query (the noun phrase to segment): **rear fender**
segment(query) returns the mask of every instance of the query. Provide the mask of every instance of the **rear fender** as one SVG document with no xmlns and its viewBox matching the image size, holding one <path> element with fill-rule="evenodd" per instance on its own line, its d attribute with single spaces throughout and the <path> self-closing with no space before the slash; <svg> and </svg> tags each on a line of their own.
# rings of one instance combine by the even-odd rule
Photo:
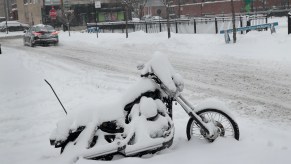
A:
<svg viewBox="0 0 291 164">
<path fill-rule="evenodd" d="M 79 127 L 75 130 L 71 130 L 70 129 L 69 134 L 66 140 L 56 140 L 52 139 L 50 140 L 50 144 L 55 146 L 55 148 L 63 147 L 64 146 L 68 143 L 76 140 L 80 134 L 85 128 L 85 126 L 81 126 Z"/>
</svg>

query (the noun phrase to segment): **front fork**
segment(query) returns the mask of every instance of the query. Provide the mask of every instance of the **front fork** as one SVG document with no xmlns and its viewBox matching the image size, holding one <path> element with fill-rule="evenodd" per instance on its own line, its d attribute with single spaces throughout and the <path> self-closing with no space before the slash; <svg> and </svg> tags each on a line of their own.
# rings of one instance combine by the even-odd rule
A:
<svg viewBox="0 0 291 164">
<path fill-rule="evenodd" d="M 175 99 L 182 107 L 189 116 L 194 119 L 194 120 L 200 128 L 206 132 L 206 134 L 207 138 L 211 139 L 215 139 L 217 136 L 218 135 L 216 126 L 215 126 L 211 120 L 207 123 L 204 122 L 200 116 L 196 114 L 193 106 L 180 94 L 179 95 L 175 97 Z"/>
</svg>

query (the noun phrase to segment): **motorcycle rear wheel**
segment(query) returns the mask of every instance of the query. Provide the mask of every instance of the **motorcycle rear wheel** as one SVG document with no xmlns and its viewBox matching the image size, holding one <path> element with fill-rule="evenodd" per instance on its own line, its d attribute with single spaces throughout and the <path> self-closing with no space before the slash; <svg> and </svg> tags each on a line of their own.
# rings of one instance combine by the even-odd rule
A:
<svg viewBox="0 0 291 164">
<path fill-rule="evenodd" d="M 222 111 L 217 109 L 205 109 L 198 111 L 196 114 L 200 116 L 202 119 L 205 118 L 208 120 L 214 120 L 217 127 L 219 128 L 220 132 L 220 137 L 229 137 L 234 138 L 237 140 L 239 140 L 239 128 L 237 124 L 229 115 Z M 193 136 L 197 137 L 201 139 L 205 139 L 209 141 L 209 142 L 213 142 L 215 140 L 208 139 L 204 137 L 206 136 L 202 134 L 203 132 L 199 126 L 198 126 L 193 118 L 190 118 L 188 122 L 186 131 L 188 140 L 190 140 L 192 137 Z"/>
</svg>

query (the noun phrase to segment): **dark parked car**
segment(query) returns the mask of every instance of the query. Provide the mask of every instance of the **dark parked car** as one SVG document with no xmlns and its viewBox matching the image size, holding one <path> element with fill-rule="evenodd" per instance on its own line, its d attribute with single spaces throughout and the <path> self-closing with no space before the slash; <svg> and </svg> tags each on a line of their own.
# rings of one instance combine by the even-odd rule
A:
<svg viewBox="0 0 291 164">
<path fill-rule="evenodd" d="M 28 24 L 24 24 L 17 21 L 7 21 L 7 25 L 6 26 L 6 21 L 2 21 L 4 22 L 0 22 L 0 32 L 6 32 L 7 27 L 9 29 L 7 30 L 11 32 L 18 31 L 23 31 L 28 29 L 29 27 L 29 25 Z"/>
<path fill-rule="evenodd" d="M 47 45 L 52 44 L 57 45 L 59 41 L 58 36 L 58 31 L 55 30 L 52 26 L 48 25 L 39 24 L 31 27 L 27 30 L 25 31 L 24 40 L 24 45 L 28 45 L 32 47 L 36 45 Z"/>
</svg>

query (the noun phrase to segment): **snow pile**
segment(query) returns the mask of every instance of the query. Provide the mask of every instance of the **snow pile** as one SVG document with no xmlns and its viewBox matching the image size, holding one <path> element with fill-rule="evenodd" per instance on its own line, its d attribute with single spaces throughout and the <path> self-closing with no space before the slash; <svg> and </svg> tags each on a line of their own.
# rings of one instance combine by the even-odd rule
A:
<svg viewBox="0 0 291 164">
<path fill-rule="evenodd" d="M 18 31 L 16 32 L 8 32 L 8 34 L 5 32 L 0 32 L 0 42 L 1 40 L 1 39 L 14 38 L 22 38 L 23 34 L 24 35 L 23 31 Z"/>
<path fill-rule="evenodd" d="M 212 144 L 208 144 L 198 139 L 186 140 L 185 129 L 189 117 L 179 105 L 174 106 L 173 114 L 175 126 L 175 136 L 173 146 L 155 155 L 141 158 L 127 158 L 117 157 L 109 163 L 125 164 L 134 163 L 146 164 L 150 163 L 157 164 L 164 163 L 171 164 L 183 161 L 188 162 L 216 164 L 221 163 L 262 164 L 287 163 L 291 160 L 290 156 L 291 148 L 290 140 L 291 136 L 290 110 L 291 66 L 290 50 L 291 35 L 287 35 L 287 17 L 279 19 L 279 26 L 276 33 L 271 36 L 270 31 L 250 32 L 246 35 L 238 35 L 237 43 L 225 45 L 223 35 L 192 35 L 172 34 L 172 39 L 167 39 L 167 33 L 151 34 L 146 34 L 142 32 L 130 33 L 129 38 L 125 40 L 125 34 L 100 34 L 98 40 L 95 34 L 72 33 L 70 38 L 67 32 L 60 32 L 60 45 L 56 47 L 23 47 L 23 39 L 5 39 L 1 38 L 2 52 L 0 56 L 0 132 L 0 159 L 1 163 L 21 164 L 64 163 L 60 158 L 59 150 L 50 146 L 49 138 L 58 121 L 66 116 L 50 89 L 43 81 L 44 77 L 52 84 L 70 114 L 73 109 L 85 109 L 92 110 L 99 109 L 97 104 L 118 105 L 113 103 L 121 98 L 123 102 L 129 102 L 140 93 L 130 91 L 139 88 L 141 93 L 148 89 L 154 90 L 150 80 L 144 81 L 140 86 L 134 82 L 140 83 L 134 63 L 140 61 L 144 63 L 149 60 L 154 52 L 159 51 L 167 54 L 173 65 L 184 78 L 185 86 L 184 97 L 195 104 L 209 97 L 215 97 L 226 104 L 237 119 L 241 134 L 240 142 L 232 140 L 220 138 Z M 97 162 L 79 158 L 77 164 L 92 164 Z M 213 102 L 211 106 L 217 107 L 218 103 Z M 210 104 L 203 105 L 199 106 L 210 107 Z M 107 163 L 99 160 L 98 163 Z M 269 20 L 273 22 L 278 20 Z"/>
<path fill-rule="evenodd" d="M 154 101 L 154 100 L 150 98 L 142 97 L 141 100 L 140 110 L 141 114 L 145 116 L 147 118 L 155 117 L 158 113 L 157 112 L 157 105 Z"/>
<path fill-rule="evenodd" d="M 155 52 L 154 56 L 153 57 L 149 62 L 145 64 L 144 68 L 141 70 L 141 74 L 144 75 L 147 73 L 153 73 L 158 76 L 158 77 L 162 82 L 163 84 L 167 86 L 167 88 L 171 90 L 172 92 L 176 92 L 178 88 L 178 91 L 182 92 L 184 85 L 182 77 L 177 73 L 175 71 L 171 65 L 167 57 L 163 54 L 159 52 Z"/>
</svg>

